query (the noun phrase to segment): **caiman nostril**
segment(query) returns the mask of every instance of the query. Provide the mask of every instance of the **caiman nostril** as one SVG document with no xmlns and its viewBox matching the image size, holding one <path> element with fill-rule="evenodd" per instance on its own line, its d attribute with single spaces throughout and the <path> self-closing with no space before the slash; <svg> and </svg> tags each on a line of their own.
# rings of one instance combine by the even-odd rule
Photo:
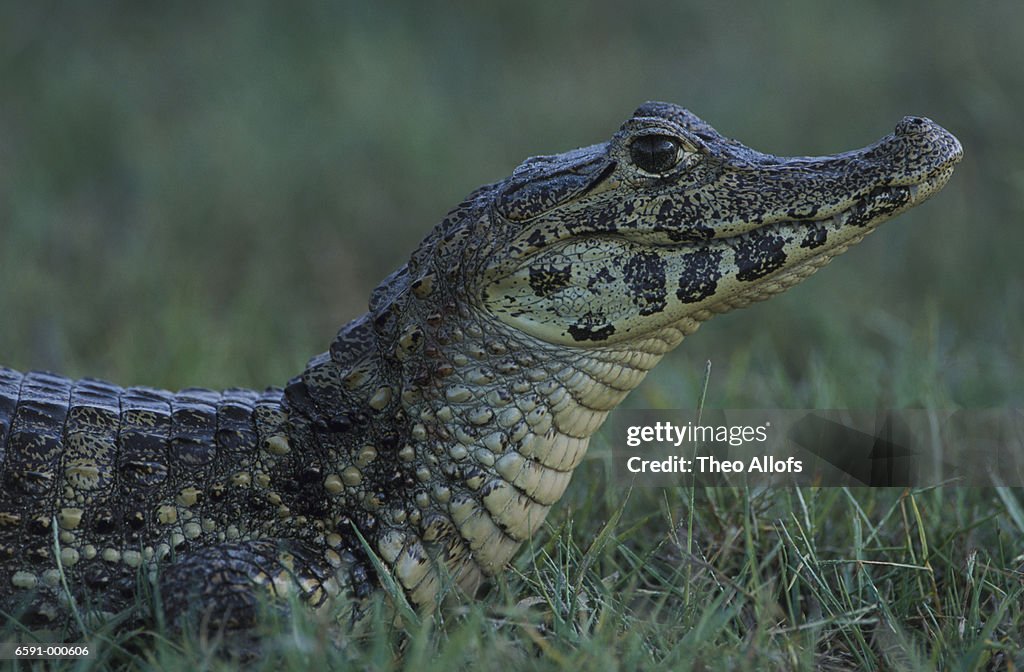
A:
<svg viewBox="0 0 1024 672">
<path fill-rule="evenodd" d="M 930 119 L 924 117 L 912 116 L 906 116 L 896 125 L 895 132 L 898 135 L 908 135 L 917 134 L 928 131 L 929 128 L 935 125 Z"/>
</svg>

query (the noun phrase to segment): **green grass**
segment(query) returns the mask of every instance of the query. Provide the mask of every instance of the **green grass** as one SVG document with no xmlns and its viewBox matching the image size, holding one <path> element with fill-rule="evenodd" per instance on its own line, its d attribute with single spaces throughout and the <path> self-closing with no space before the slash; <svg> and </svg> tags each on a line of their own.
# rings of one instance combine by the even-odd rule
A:
<svg viewBox="0 0 1024 672">
<path fill-rule="evenodd" d="M 926 114 L 953 131 L 965 145 L 966 157 L 942 195 L 882 229 L 807 283 L 767 303 L 714 319 L 664 362 L 627 402 L 634 408 L 695 408 L 701 395 L 706 360 L 714 363 L 706 397 L 709 408 L 972 408 L 1020 406 L 1024 398 L 1024 290 L 1018 251 L 1024 247 L 1024 144 L 1017 141 L 1024 100 L 1024 4 L 1011 2 L 846 3 L 802 1 L 754 6 L 649 2 L 625 10 L 621 3 L 479 3 L 454 9 L 311 4 L 301 12 L 270 1 L 189 9 L 107 1 L 60 8 L 42 3 L 0 3 L 0 364 L 165 387 L 281 384 L 326 346 L 337 327 L 363 310 L 368 294 L 447 210 L 477 185 L 504 177 L 526 155 L 564 150 L 604 139 L 645 98 L 684 103 L 726 134 L 769 152 L 807 155 L 869 144 L 907 114 Z M 541 535 L 515 560 L 515 569 L 479 600 L 461 601 L 404 631 L 382 604 L 352 631 L 304 612 L 268 622 L 263 669 L 287 670 L 319 665 L 373 669 L 761 669 L 1005 670 L 1022 668 L 1024 509 L 1020 490 L 632 490 L 613 486 L 606 435 L 601 435 Z M 97 632 L 100 658 L 64 668 L 232 669 L 211 653 L 216 644 L 168 635 Z"/>
<path fill-rule="evenodd" d="M 1024 585 L 1020 571 L 1022 522 L 1007 515 L 1007 507 L 1021 507 L 1016 494 L 977 489 L 873 490 L 823 489 L 773 490 L 756 493 L 737 489 L 697 489 L 692 495 L 688 489 L 613 491 L 603 486 L 606 465 L 594 459 L 581 468 L 581 484 L 545 532 L 517 558 L 514 570 L 479 601 L 460 601 L 401 630 L 394 625 L 394 611 L 379 599 L 355 629 L 347 627 L 347 611 L 318 616 L 298 607 L 291 617 L 271 616 L 264 625 L 262 661 L 248 666 L 259 670 L 302 669 L 325 665 L 380 670 L 518 669 L 841 670 L 1017 670 L 1024 662 Z M 124 665 L 146 669 L 232 669 L 234 664 L 217 656 L 218 643 L 162 633 L 98 634 L 90 642 L 100 653 L 86 664 L 64 669 L 102 669 Z"/>
</svg>

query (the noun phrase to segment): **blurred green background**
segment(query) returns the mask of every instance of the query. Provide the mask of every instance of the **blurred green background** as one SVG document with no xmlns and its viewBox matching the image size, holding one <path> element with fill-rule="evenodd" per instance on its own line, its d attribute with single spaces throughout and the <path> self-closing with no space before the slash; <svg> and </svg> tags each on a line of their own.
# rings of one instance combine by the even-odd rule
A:
<svg viewBox="0 0 1024 672">
<path fill-rule="evenodd" d="M 405 3 L 283 3 L 266 1 L 239 3 L 0 3 L 0 362 L 8 366 L 168 387 L 282 384 L 327 344 L 339 326 L 362 311 L 371 288 L 401 262 L 443 214 L 476 186 L 505 177 L 525 157 L 603 141 L 646 99 L 662 99 L 686 105 L 725 133 L 763 151 L 784 154 L 830 153 L 862 146 L 886 134 L 906 113 L 930 116 L 960 137 L 967 155 L 943 194 L 879 231 L 809 282 L 765 304 L 715 319 L 689 340 L 630 402 L 637 406 L 687 407 L 693 403 L 708 358 L 714 363 L 708 403 L 759 406 L 996 406 L 1021 404 L 1024 219 L 1024 3 L 1013 1 L 698 3 Z"/>
</svg>

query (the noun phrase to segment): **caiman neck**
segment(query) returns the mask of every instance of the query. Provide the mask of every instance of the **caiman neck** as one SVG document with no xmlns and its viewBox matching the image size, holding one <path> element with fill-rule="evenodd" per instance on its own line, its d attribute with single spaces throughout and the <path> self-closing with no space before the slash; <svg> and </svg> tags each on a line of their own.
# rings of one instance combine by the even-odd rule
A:
<svg viewBox="0 0 1024 672">
<path fill-rule="evenodd" d="M 384 510 L 366 511 L 376 517 L 377 529 L 371 532 L 377 551 L 416 603 L 433 603 L 441 577 L 452 577 L 466 592 L 472 592 L 483 578 L 498 573 L 526 540 L 540 528 L 550 508 L 564 493 L 573 469 L 583 460 L 592 433 L 659 360 L 696 326 L 668 329 L 623 348 L 568 349 L 548 344 L 464 308 L 447 314 L 407 304 L 389 338 L 379 332 L 377 344 L 353 368 L 362 380 L 359 405 L 369 414 L 384 415 L 389 423 L 406 426 L 404 443 L 395 447 L 400 473 L 386 474 L 391 482 L 376 482 L 370 490 L 367 469 L 349 500 L 365 507 L 375 489 L 389 503 Z M 351 469 L 349 462 L 358 449 L 337 452 L 344 456 L 337 469 Z"/>
<path fill-rule="evenodd" d="M 659 360 L 697 326 L 667 329 L 622 348 L 569 349 L 547 344 L 466 307 L 439 309 L 425 302 L 407 302 L 390 323 L 373 325 L 368 315 L 344 328 L 328 353 L 314 359 L 288 389 L 289 403 L 299 412 L 294 422 L 325 460 L 325 489 L 366 537 L 417 605 L 434 603 L 443 576 L 452 577 L 461 588 L 472 593 L 483 578 L 499 572 L 543 522 L 551 505 L 561 497 L 592 436 L 607 416 Z M 375 460 L 386 450 L 388 454 L 377 470 Z"/>
</svg>

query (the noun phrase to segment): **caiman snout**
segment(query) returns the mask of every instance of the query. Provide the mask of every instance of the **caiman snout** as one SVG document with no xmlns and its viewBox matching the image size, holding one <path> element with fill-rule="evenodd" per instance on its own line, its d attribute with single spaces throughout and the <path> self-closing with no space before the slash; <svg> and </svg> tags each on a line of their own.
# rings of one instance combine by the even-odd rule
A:
<svg viewBox="0 0 1024 672">
<path fill-rule="evenodd" d="M 963 148 L 955 136 L 944 128 L 927 117 L 911 116 L 905 116 L 896 126 L 894 132 L 896 137 L 921 142 L 928 146 L 942 148 L 946 154 L 946 160 L 950 163 L 955 163 L 961 160 L 963 153 Z"/>
</svg>

